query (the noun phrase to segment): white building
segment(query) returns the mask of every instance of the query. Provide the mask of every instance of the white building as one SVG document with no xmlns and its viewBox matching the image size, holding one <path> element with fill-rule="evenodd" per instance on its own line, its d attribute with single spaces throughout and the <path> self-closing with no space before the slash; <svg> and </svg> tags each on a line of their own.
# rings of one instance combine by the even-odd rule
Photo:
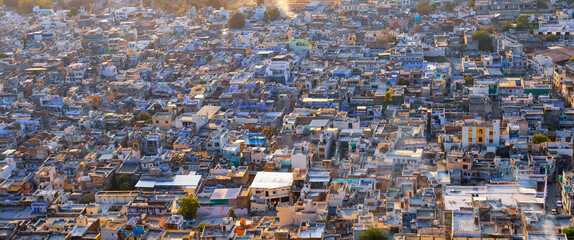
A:
<svg viewBox="0 0 574 240">
<path fill-rule="evenodd" d="M 175 121 L 175 128 L 182 128 L 194 126 L 197 128 L 201 128 L 203 126 L 208 122 L 210 118 L 214 116 L 221 108 L 220 106 L 203 106 L 198 112 L 194 113 L 185 113 L 178 117 Z"/>
<path fill-rule="evenodd" d="M 422 159 L 423 149 L 415 149 L 413 150 L 392 150 L 386 153 L 383 157 L 385 162 L 391 162 L 394 164 L 402 164 L 409 165 L 418 163 L 422 163 Z"/>
<path fill-rule="evenodd" d="M 86 75 L 87 71 L 87 67 L 86 64 L 82 63 L 73 63 L 75 64 L 71 64 L 69 67 L 68 75 L 66 76 L 66 80 L 70 82 L 79 82 L 83 80 Z"/>
<path fill-rule="evenodd" d="M 37 16 L 46 15 L 55 15 L 55 13 L 53 9 L 42 9 L 38 6 L 34 6 L 36 7 L 33 7 L 33 12 L 34 16 L 39 17 Z"/>
<path fill-rule="evenodd" d="M 115 11 L 114 12 L 114 16 L 116 20 L 124 20 L 129 18 L 129 15 L 137 11 L 137 8 L 135 7 L 125 7 L 118 9 Z"/>
<path fill-rule="evenodd" d="M 113 65 L 108 63 L 109 64 L 105 64 L 102 66 L 101 73 L 102 76 L 108 78 L 113 78 L 118 74 L 116 66 Z"/>
<path fill-rule="evenodd" d="M 266 71 L 266 77 L 276 79 L 284 79 L 287 83 L 290 79 L 290 73 L 291 66 L 290 68 L 290 63 L 286 61 L 272 61 Z"/>
<path fill-rule="evenodd" d="M 272 209 L 280 203 L 286 203 L 290 202 L 290 197 L 293 181 L 293 173 L 289 172 L 258 172 L 253 181 L 250 187 L 251 203 L 251 211 L 264 211 Z"/>
<path fill-rule="evenodd" d="M 540 54 L 535 56 L 534 56 L 532 60 L 533 64 L 532 64 L 535 71 L 539 74 L 548 77 L 553 77 L 554 69 L 554 64 L 551 58 L 545 55 Z"/>
</svg>

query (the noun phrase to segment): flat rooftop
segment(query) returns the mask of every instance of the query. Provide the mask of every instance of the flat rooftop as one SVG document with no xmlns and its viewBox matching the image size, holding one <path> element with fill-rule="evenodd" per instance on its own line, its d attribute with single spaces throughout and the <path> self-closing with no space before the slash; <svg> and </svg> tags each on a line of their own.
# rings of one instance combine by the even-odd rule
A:
<svg viewBox="0 0 574 240">
<path fill-rule="evenodd" d="M 281 188 L 291 186 L 293 182 L 293 173 L 289 172 L 290 173 L 276 172 L 258 172 L 253 181 L 250 188 L 268 188 L 266 189 Z"/>
</svg>

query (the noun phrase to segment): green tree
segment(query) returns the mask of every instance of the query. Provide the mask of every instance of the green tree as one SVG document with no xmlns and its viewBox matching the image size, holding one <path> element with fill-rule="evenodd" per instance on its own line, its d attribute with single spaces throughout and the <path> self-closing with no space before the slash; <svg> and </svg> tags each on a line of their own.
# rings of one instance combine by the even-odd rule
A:
<svg viewBox="0 0 574 240">
<path fill-rule="evenodd" d="M 469 8 L 474 8 L 475 6 L 475 1 L 474 0 L 470 0 L 469 2 L 469 6 L 468 4 Z"/>
<path fill-rule="evenodd" d="M 535 29 L 539 28 L 539 24 L 538 22 L 534 22 L 532 23 L 531 23 L 529 27 L 530 33 L 531 34 L 533 34 L 534 30 Z"/>
<path fill-rule="evenodd" d="M 240 29 L 246 26 L 246 16 L 242 13 L 238 11 L 237 11 L 233 13 L 233 14 L 228 20 L 228 27 L 232 29 Z"/>
<path fill-rule="evenodd" d="M 400 80 L 399 80 L 397 84 L 399 85 L 403 85 L 406 86 L 410 85 L 410 81 L 407 79 L 402 79 Z"/>
<path fill-rule="evenodd" d="M 71 9 L 70 7 L 70 12 L 67 13 L 68 17 L 71 17 L 76 15 L 80 13 L 79 12 L 78 8 L 74 7 L 72 7 Z"/>
<path fill-rule="evenodd" d="M 49 0 L 20 0 L 18 4 L 18 11 L 21 13 L 25 14 L 29 14 L 33 12 L 33 8 L 34 6 L 38 6 L 43 9 L 49 9 L 53 8 L 53 2 Z"/>
<path fill-rule="evenodd" d="M 531 141 L 532 143 L 536 144 L 545 143 L 543 142 L 548 142 L 552 141 L 548 138 L 548 136 L 538 133 L 534 135 Z"/>
<path fill-rule="evenodd" d="M 473 86 L 474 84 L 474 80 L 472 76 L 468 76 L 468 75 L 464 77 L 466 87 L 467 86 Z"/>
<path fill-rule="evenodd" d="M 86 3 L 84 1 L 80 0 L 70 0 L 68 1 L 67 2 L 67 7 L 71 10 L 72 8 L 76 8 L 78 9 L 82 7 L 82 6 L 86 6 Z"/>
<path fill-rule="evenodd" d="M 145 121 L 146 124 L 151 124 L 152 122 L 152 117 L 148 112 L 144 111 L 143 111 L 138 114 L 138 121 Z"/>
<path fill-rule="evenodd" d="M 134 188 L 133 183 L 132 185 L 130 177 L 128 174 L 124 173 L 117 175 L 115 179 L 115 187 L 116 189 L 124 191 L 129 190 L 133 190 Z"/>
<path fill-rule="evenodd" d="M 177 0 L 177 6 L 181 6 L 182 7 L 178 7 L 176 11 L 176 14 L 181 15 L 183 15 L 187 10 L 188 6 L 185 6 L 185 4 L 183 0 Z"/>
<path fill-rule="evenodd" d="M 146 8 L 151 8 L 152 6 L 152 0 L 142 0 L 142 5 Z"/>
<path fill-rule="evenodd" d="M 396 37 L 388 30 L 390 29 L 384 29 L 379 33 L 381 33 L 380 37 L 379 37 L 376 39 L 380 42 L 387 43 L 392 43 L 396 41 Z"/>
<path fill-rule="evenodd" d="M 548 9 L 549 7 L 547 2 L 543 0 L 538 0 L 537 3 L 537 8 L 540 9 Z"/>
<path fill-rule="evenodd" d="M 444 7 L 447 11 L 452 12 L 454 12 L 454 7 L 455 7 L 453 2 L 449 1 L 447 1 L 446 3 L 445 1 Z"/>
<path fill-rule="evenodd" d="M 198 199 L 192 196 L 185 196 L 180 199 L 179 203 L 179 207 L 178 214 L 182 215 L 186 220 L 195 219 L 197 215 L 197 212 L 200 206 L 199 203 Z"/>
<path fill-rule="evenodd" d="M 509 22 L 504 23 L 501 27 L 503 32 L 504 31 L 505 32 L 510 30 L 512 28 L 512 24 Z"/>
<path fill-rule="evenodd" d="M 516 20 L 516 29 L 519 30 L 529 29 L 530 23 L 530 19 L 531 15 L 527 14 L 523 15 L 520 15 Z"/>
<path fill-rule="evenodd" d="M 546 38 L 545 36 L 543 40 L 547 42 L 555 42 L 559 41 L 559 37 L 557 37 L 557 36 L 553 34 L 550 34 L 546 36 Z"/>
<path fill-rule="evenodd" d="M 28 47 L 27 46 L 27 44 L 29 40 L 28 36 L 25 34 L 23 34 L 20 39 L 23 41 L 24 48 Z"/>
<path fill-rule="evenodd" d="M 427 15 L 431 13 L 435 10 L 435 6 L 430 4 L 428 1 L 429 0 L 422 0 L 417 4 L 416 9 L 417 12 L 422 15 Z"/>
<path fill-rule="evenodd" d="M 13 8 L 18 8 L 19 2 L 19 0 L 4 0 L 3 2 L 5 6 Z"/>
<path fill-rule="evenodd" d="M 227 217 L 230 217 L 234 219 L 238 219 L 236 218 L 238 217 L 233 208 L 230 208 L 227 213 Z"/>
<path fill-rule="evenodd" d="M 210 226 L 212 224 L 205 223 L 201 223 L 194 229 L 200 233 L 202 233 L 204 229 L 206 226 Z"/>
<path fill-rule="evenodd" d="M 274 21 L 280 18 L 281 14 L 279 8 L 268 8 L 265 13 L 265 15 L 263 19 L 263 21 Z"/>
<path fill-rule="evenodd" d="M 206 0 L 208 1 L 204 1 L 204 3 L 206 6 L 210 6 L 214 9 L 221 9 L 219 8 L 224 7 L 224 4 L 220 1 L 222 0 Z"/>
<path fill-rule="evenodd" d="M 29 14 L 33 12 L 33 7 L 35 6 L 33 2 L 29 0 L 20 0 L 18 4 L 18 12 L 21 13 L 25 14 Z"/>
<path fill-rule="evenodd" d="M 184 2 L 185 6 L 183 6 L 187 9 L 188 8 L 195 7 L 197 11 L 198 10 L 202 8 L 206 5 L 204 1 L 200 0 L 185 0 Z M 153 0 L 149 0 L 150 2 Z M 145 3 L 144 1 L 144 5 L 145 7 Z"/>
<path fill-rule="evenodd" d="M 478 41 L 479 45 L 479 50 L 484 51 L 491 51 L 493 48 L 492 43 L 490 39 L 490 32 L 489 32 L 485 30 L 478 30 L 480 31 L 473 32 L 471 35 L 472 39 L 474 39 Z"/>
<path fill-rule="evenodd" d="M 192 6 L 196 8 L 196 9 L 201 8 L 204 6 L 209 6 L 205 4 L 207 3 L 211 3 L 211 2 L 195 0 L 177 0 L 176 2 L 172 1 L 159 1 L 155 0 L 157 1 L 153 1 L 154 6 L 156 5 L 161 9 L 168 12 L 179 15 L 183 14 L 191 8 Z M 215 1 L 210 5 L 218 5 L 216 4 L 220 1 Z M 219 9 L 219 7 L 216 8 Z"/>
<path fill-rule="evenodd" d="M 388 237 L 387 233 L 382 230 L 382 229 L 374 227 L 369 227 L 367 230 L 362 232 L 359 237 L 360 240 L 386 240 L 389 238 Z"/>
<path fill-rule="evenodd" d="M 568 240 L 574 240 L 574 227 L 568 227 L 570 228 L 566 228 L 561 231 L 566 235 Z"/>
<path fill-rule="evenodd" d="M 548 129 L 553 131 L 556 130 L 556 129 L 553 124 L 552 122 L 550 122 L 546 123 L 546 124 L 548 128 Z"/>
<path fill-rule="evenodd" d="M 390 105 L 392 102 L 392 92 L 391 90 L 387 90 L 384 97 L 383 105 L 386 106 Z"/>
<path fill-rule="evenodd" d="M 574 61 L 574 56 L 573 56 L 567 61 L 570 62 Z"/>
</svg>

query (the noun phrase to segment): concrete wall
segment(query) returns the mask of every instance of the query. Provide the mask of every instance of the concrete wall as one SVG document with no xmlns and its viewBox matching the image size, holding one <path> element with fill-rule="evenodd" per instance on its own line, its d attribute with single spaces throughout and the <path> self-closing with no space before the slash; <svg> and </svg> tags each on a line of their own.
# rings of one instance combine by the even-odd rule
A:
<svg viewBox="0 0 574 240">
<path fill-rule="evenodd" d="M 207 216 L 211 217 L 220 216 L 226 217 L 228 212 L 230 208 L 233 208 L 230 206 L 201 206 L 198 211 L 198 216 L 203 216 L 203 217 Z M 234 210 L 238 216 L 245 215 L 249 214 L 248 213 L 248 209 L 246 208 L 234 208 Z M 222 209 L 223 207 L 223 211 L 222 213 Z"/>
</svg>

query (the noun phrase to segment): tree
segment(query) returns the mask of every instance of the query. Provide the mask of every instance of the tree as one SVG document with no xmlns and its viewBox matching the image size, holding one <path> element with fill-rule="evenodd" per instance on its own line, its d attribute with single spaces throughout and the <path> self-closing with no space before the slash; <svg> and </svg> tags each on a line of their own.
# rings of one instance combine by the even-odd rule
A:
<svg viewBox="0 0 574 240">
<path fill-rule="evenodd" d="M 240 29 L 246 26 L 246 16 L 242 13 L 238 11 L 237 11 L 233 13 L 233 14 L 228 20 L 228 27 L 232 29 Z"/>
<path fill-rule="evenodd" d="M 527 14 L 523 15 L 520 15 L 516 20 L 516 29 L 519 30 L 529 29 L 530 21 L 530 19 L 531 15 Z"/>
<path fill-rule="evenodd" d="M 540 9 L 548 9 L 549 7 L 546 1 L 542 0 L 538 0 L 537 3 L 537 8 Z"/>
<path fill-rule="evenodd" d="M 19 0 L 4 0 L 3 2 L 5 6 L 13 8 L 18 8 L 19 2 Z"/>
<path fill-rule="evenodd" d="M 411 82 L 407 79 L 400 79 L 397 84 L 399 85 L 403 85 L 408 86 L 410 83 Z"/>
<path fill-rule="evenodd" d="M 475 6 L 475 1 L 474 0 L 470 0 L 469 2 L 469 6 L 468 4 L 469 8 L 474 8 Z"/>
<path fill-rule="evenodd" d="M 212 224 L 205 223 L 201 223 L 194 229 L 200 233 L 202 233 L 204 229 L 206 226 L 210 226 Z"/>
<path fill-rule="evenodd" d="M 574 227 L 568 227 L 570 228 L 566 228 L 561 231 L 566 235 L 568 240 L 574 240 Z"/>
<path fill-rule="evenodd" d="M 491 51 L 493 48 L 492 43 L 490 39 L 490 34 L 488 31 L 484 30 L 478 30 L 480 31 L 473 32 L 471 35 L 472 39 L 474 39 L 478 41 L 479 45 L 479 50 L 484 51 Z"/>
<path fill-rule="evenodd" d="M 68 1 L 67 2 L 67 7 L 71 10 L 72 8 L 76 8 L 78 9 L 82 7 L 83 6 L 85 7 L 87 3 L 85 1 L 79 0 L 70 0 Z"/>
<path fill-rule="evenodd" d="M 221 9 L 219 8 L 224 7 L 224 4 L 219 0 L 208 0 L 204 2 L 207 6 L 211 6 L 214 9 Z"/>
<path fill-rule="evenodd" d="M 553 123 L 551 122 L 549 122 L 547 123 L 546 124 L 548 128 L 548 129 L 553 131 L 557 129 L 555 128 Z"/>
<path fill-rule="evenodd" d="M 534 135 L 531 141 L 532 143 L 536 144 L 545 143 L 543 142 L 548 142 L 552 141 L 548 138 L 548 136 L 538 133 Z"/>
<path fill-rule="evenodd" d="M 18 4 L 18 12 L 20 13 L 29 14 L 33 12 L 33 7 L 35 6 L 33 2 L 29 0 L 20 0 Z"/>
<path fill-rule="evenodd" d="M 377 37 L 377 41 L 384 43 L 392 43 L 396 41 L 396 37 L 388 30 L 390 29 L 382 29 L 381 32 L 380 37 Z"/>
<path fill-rule="evenodd" d="M 186 220 L 195 219 L 197 215 L 197 212 L 200 206 L 199 203 L 198 199 L 192 196 L 185 196 L 180 199 L 179 203 L 179 207 L 178 214 L 182 215 Z"/>
<path fill-rule="evenodd" d="M 79 12 L 78 8 L 74 7 L 72 7 L 71 9 L 70 7 L 70 12 L 67 13 L 68 17 L 71 17 L 76 15 L 80 13 Z"/>
<path fill-rule="evenodd" d="M 38 6 L 43 9 L 49 9 L 53 8 L 53 2 L 49 0 L 20 0 L 18 3 L 18 10 L 20 13 L 29 14 L 33 12 L 33 8 L 34 6 Z"/>
<path fill-rule="evenodd" d="M 233 208 L 230 208 L 227 213 L 227 217 L 232 217 L 230 218 L 236 219 L 238 217 Z"/>
<path fill-rule="evenodd" d="M 427 15 L 431 13 L 435 10 L 435 7 L 432 5 L 426 0 L 422 0 L 417 4 L 416 9 L 417 12 L 422 15 Z"/>
<path fill-rule="evenodd" d="M 274 21 L 278 19 L 281 15 L 279 8 L 268 8 L 265 13 L 265 15 L 263 19 L 263 21 L 267 22 L 268 21 Z"/>
<path fill-rule="evenodd" d="M 444 5 L 444 7 L 447 11 L 452 12 L 454 12 L 454 7 L 455 7 L 453 2 L 449 1 L 447 1 Z"/>
<path fill-rule="evenodd" d="M 382 230 L 382 229 L 374 227 L 369 227 L 367 230 L 362 232 L 359 237 L 360 240 L 386 240 L 389 238 L 388 237 L 387 233 Z"/>
<path fill-rule="evenodd" d="M 384 97 L 384 103 L 383 101 L 384 106 L 387 106 L 391 104 L 392 102 L 392 92 L 391 90 L 387 90 Z"/>
<path fill-rule="evenodd" d="M 546 36 L 546 38 L 545 36 L 543 40 L 547 42 L 555 42 L 559 41 L 559 37 L 557 37 L 557 36 L 553 34 L 550 34 Z"/>
<path fill-rule="evenodd" d="M 185 0 L 184 2 L 184 6 L 186 9 L 187 10 L 188 8 L 195 7 L 196 9 L 197 10 L 203 8 L 206 4 L 204 1 L 200 0 Z M 153 0 L 143 0 L 146 1 L 150 1 L 150 6 L 152 1 Z M 144 1 L 144 7 L 146 3 Z M 156 0 L 155 2 L 157 2 Z"/>
<path fill-rule="evenodd" d="M 472 76 L 466 76 L 464 77 L 465 83 L 465 85 L 468 86 L 473 86 L 474 84 L 474 80 Z"/>
<path fill-rule="evenodd" d="M 507 22 L 503 24 L 501 28 L 503 29 L 501 30 L 505 32 L 508 31 L 512 28 L 512 24 L 509 22 Z"/>
<path fill-rule="evenodd" d="M 152 6 L 152 0 L 142 0 L 142 5 L 147 8 L 151 8 Z"/>
<path fill-rule="evenodd" d="M 21 37 L 21 39 L 23 42 L 24 48 L 28 47 L 27 46 L 27 43 L 29 39 L 27 35 L 23 34 Z"/>
<path fill-rule="evenodd" d="M 128 174 L 124 173 L 117 175 L 115 179 L 115 187 L 116 189 L 124 191 L 129 190 L 133 190 L 134 188 L 133 183 L 132 185 L 130 177 Z"/>
<path fill-rule="evenodd" d="M 138 114 L 138 121 L 145 121 L 146 124 L 148 124 L 152 123 L 152 119 L 151 115 L 147 112 L 145 111 L 143 111 Z"/>
</svg>

